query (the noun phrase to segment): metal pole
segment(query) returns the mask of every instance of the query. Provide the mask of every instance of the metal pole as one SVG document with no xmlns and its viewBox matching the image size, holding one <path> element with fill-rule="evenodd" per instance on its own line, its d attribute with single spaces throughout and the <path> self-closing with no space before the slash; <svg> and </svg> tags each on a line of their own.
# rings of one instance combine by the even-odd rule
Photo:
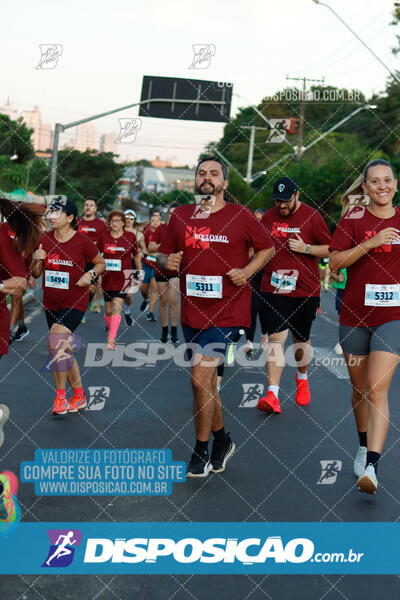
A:
<svg viewBox="0 0 400 600">
<path fill-rule="evenodd" d="M 30 161 L 28 162 L 27 171 L 25 185 L 25 191 L 28 191 L 29 181 L 30 175 L 30 171 L 32 163 L 32 161 Z"/>
<path fill-rule="evenodd" d="M 358 35 L 329 5 L 319 0 L 313 0 L 313 2 L 319 5 L 322 5 L 330 9 L 330 10 L 342 23 L 359 41 L 375 58 L 390 74 L 399 84 L 400 82 L 399 77 L 390 70 L 390 69 L 379 57 Z"/>
<path fill-rule="evenodd" d="M 254 145 L 255 131 L 255 127 L 253 124 L 250 128 L 250 139 L 248 157 L 247 169 L 246 178 L 247 182 L 251 182 L 252 167 L 253 161 Z"/>
<path fill-rule="evenodd" d="M 56 123 L 55 125 L 53 147 L 51 173 L 49 190 L 49 194 L 51 195 L 55 194 L 56 184 L 57 165 L 58 157 L 59 134 L 63 129 L 62 124 Z"/>
</svg>

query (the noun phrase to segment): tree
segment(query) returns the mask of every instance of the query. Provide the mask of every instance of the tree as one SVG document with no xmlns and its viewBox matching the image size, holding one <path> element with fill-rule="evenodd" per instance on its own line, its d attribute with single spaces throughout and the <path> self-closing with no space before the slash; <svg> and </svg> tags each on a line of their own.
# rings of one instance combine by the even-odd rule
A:
<svg viewBox="0 0 400 600">
<path fill-rule="evenodd" d="M 16 120 L 12 120 L 6 115 L 0 114 L 0 155 L 10 157 L 16 154 L 15 164 L 22 164 L 34 157 L 34 152 L 31 140 L 32 129 L 27 128 L 21 117 Z"/>
<path fill-rule="evenodd" d="M 57 193 L 65 194 L 81 206 L 85 196 L 90 195 L 97 199 L 98 205 L 101 210 L 112 206 L 119 191 L 119 186 L 118 182 L 124 169 L 124 165 L 113 160 L 114 155 L 110 153 L 98 153 L 93 150 L 87 150 L 83 153 L 76 150 L 64 150 L 59 152 L 57 179 Z"/>
</svg>

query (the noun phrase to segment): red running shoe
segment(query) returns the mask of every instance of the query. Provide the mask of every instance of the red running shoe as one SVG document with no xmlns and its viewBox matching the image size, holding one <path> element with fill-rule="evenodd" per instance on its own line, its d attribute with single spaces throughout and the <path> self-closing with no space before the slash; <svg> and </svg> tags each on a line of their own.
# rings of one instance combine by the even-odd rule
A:
<svg viewBox="0 0 400 600">
<path fill-rule="evenodd" d="M 272 391 L 268 391 L 266 396 L 259 399 L 258 403 L 257 408 L 262 411 L 279 414 L 281 413 L 281 409 L 280 405 L 279 400 L 276 396 Z"/>
<path fill-rule="evenodd" d="M 75 395 L 74 393 L 74 395 L 70 397 L 69 404 L 68 412 L 71 413 L 75 413 L 87 407 L 86 396 L 85 394 L 79 394 Z"/>
<path fill-rule="evenodd" d="M 308 383 L 308 379 L 298 379 L 298 376 L 296 372 L 295 381 L 296 379 L 297 389 L 295 399 L 297 404 L 301 406 L 305 406 L 309 404 L 311 399 L 309 387 Z"/>
</svg>

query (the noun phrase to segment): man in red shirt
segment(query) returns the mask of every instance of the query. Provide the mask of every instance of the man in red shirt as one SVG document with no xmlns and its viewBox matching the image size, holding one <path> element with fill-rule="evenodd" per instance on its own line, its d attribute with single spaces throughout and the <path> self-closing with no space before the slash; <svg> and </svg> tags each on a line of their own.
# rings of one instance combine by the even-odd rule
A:
<svg viewBox="0 0 400 600">
<path fill-rule="evenodd" d="M 92 197 L 86 197 L 83 208 L 84 216 L 78 219 L 78 231 L 87 235 L 90 240 L 97 246 L 103 233 L 107 231 L 107 227 L 103 220 L 96 217 L 97 209 L 97 205 L 96 200 Z M 99 276 L 97 286 L 91 285 L 89 290 L 90 296 L 90 307 L 93 303 L 93 311 L 100 314 L 101 285 L 101 278 Z M 86 270 L 92 269 L 94 265 L 88 264 Z M 86 323 L 86 317 L 84 316 L 82 323 Z M 97 301 L 93 302 L 93 301 L 95 296 Z"/>
<path fill-rule="evenodd" d="M 295 181 L 287 177 L 282 177 L 274 184 L 272 197 L 275 206 L 265 213 L 261 222 L 271 236 L 275 244 L 276 254 L 265 268 L 261 284 L 269 342 L 280 345 L 280 357 L 284 356 L 284 346 L 290 328 L 296 349 L 295 356 L 297 364 L 296 382 L 297 386 L 296 403 L 303 406 L 310 402 L 310 393 L 307 376 L 307 372 L 310 355 L 310 336 L 311 326 L 320 303 L 320 283 L 318 259 L 329 256 L 330 233 L 321 215 L 311 207 L 299 201 L 299 191 Z M 267 360 L 266 366 L 268 386 L 267 396 L 259 400 L 258 409 L 268 412 L 281 413 L 278 396 L 281 375 L 283 368 L 282 360 Z"/>
<path fill-rule="evenodd" d="M 235 446 L 224 426 L 221 401 L 217 389 L 217 366 L 224 354 L 227 346 L 241 327 L 248 327 L 250 323 L 251 289 L 249 283 L 250 277 L 271 258 L 274 251 L 271 238 L 248 208 L 224 201 L 224 191 L 228 187 L 227 168 L 218 158 L 211 157 L 202 159 L 197 166 L 195 178 L 196 189 L 202 199 L 201 204 L 180 206 L 174 210 L 157 255 L 157 264 L 161 269 L 179 272 L 181 297 L 181 324 L 186 343 L 195 348 L 191 378 L 194 396 L 194 415 L 196 434 L 196 444 L 187 471 L 187 477 L 206 477 L 210 471 L 221 473 L 225 468 L 226 462 L 234 452 Z M 208 452 L 208 444 L 211 430 L 214 436 L 211 457 Z M 253 246 L 255 254 L 254 258 L 249 264 L 249 250 Z"/>
</svg>

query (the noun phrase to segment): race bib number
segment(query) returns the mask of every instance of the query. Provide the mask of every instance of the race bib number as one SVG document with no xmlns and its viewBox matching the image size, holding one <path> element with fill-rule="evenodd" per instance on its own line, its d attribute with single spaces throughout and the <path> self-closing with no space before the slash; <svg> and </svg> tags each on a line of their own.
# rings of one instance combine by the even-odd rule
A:
<svg viewBox="0 0 400 600">
<path fill-rule="evenodd" d="M 69 272 L 56 271 L 50 270 L 45 270 L 45 287 L 47 287 L 68 290 L 69 288 Z"/>
<path fill-rule="evenodd" d="M 367 306 L 387 307 L 394 306 L 400 306 L 400 284 L 385 285 L 381 284 L 366 284 L 365 289 L 365 300 L 364 304 Z"/>
<path fill-rule="evenodd" d="M 294 291 L 296 288 L 296 284 L 298 276 L 298 272 L 292 270 L 290 275 L 286 272 L 273 271 L 271 278 L 271 286 L 275 287 L 277 292 L 284 293 L 288 293 Z"/>
<path fill-rule="evenodd" d="M 187 296 L 192 296 L 204 298 L 222 298 L 222 276 L 208 276 L 194 275 L 186 274 L 186 290 Z"/>
<path fill-rule="evenodd" d="M 121 260 L 119 259 L 105 259 L 106 265 L 106 270 L 109 271 L 121 271 Z"/>
</svg>

